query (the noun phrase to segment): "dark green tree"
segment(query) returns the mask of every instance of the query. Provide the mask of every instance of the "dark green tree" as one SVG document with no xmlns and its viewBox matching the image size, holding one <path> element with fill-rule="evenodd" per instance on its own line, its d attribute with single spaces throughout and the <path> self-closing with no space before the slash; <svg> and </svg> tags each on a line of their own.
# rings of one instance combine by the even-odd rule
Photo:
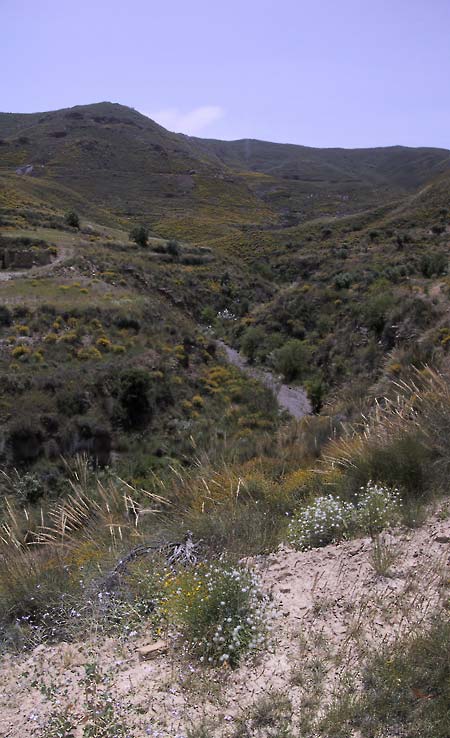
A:
<svg viewBox="0 0 450 738">
<path fill-rule="evenodd" d="M 79 229 L 80 227 L 80 222 L 79 215 L 73 210 L 69 211 L 65 214 L 65 223 L 71 227 Z"/>
<path fill-rule="evenodd" d="M 119 383 L 118 398 L 120 403 L 124 425 L 129 428 L 139 428 L 145 425 L 150 418 L 153 410 L 153 404 L 151 396 L 151 382 L 149 373 L 143 369 L 137 368 L 133 368 L 122 372 L 119 378 Z"/>
<path fill-rule="evenodd" d="M 134 242 L 138 245 L 144 247 L 148 245 L 149 232 L 144 226 L 140 225 L 141 226 L 134 226 L 131 230 L 129 234 L 129 239 Z"/>
<path fill-rule="evenodd" d="M 307 373 L 311 359 L 311 347 L 304 341 L 297 339 L 291 339 L 285 343 L 282 347 L 275 352 L 275 368 L 289 381 L 296 379 L 301 379 Z"/>
<path fill-rule="evenodd" d="M 262 327 L 255 326 L 247 329 L 242 338 L 241 345 L 241 350 L 248 359 L 250 363 L 254 362 L 257 354 L 261 349 L 266 338 L 266 335 Z"/>
</svg>

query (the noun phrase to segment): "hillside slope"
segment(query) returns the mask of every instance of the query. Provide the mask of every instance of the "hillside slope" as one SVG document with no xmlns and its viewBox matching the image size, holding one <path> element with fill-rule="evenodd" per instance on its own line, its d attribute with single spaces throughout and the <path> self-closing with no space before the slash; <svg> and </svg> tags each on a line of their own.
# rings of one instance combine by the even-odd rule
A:
<svg viewBox="0 0 450 738">
<path fill-rule="evenodd" d="M 49 112 L 30 114 L 0 113 L 0 172 L 3 186 L 27 191 L 68 207 L 85 200 L 88 210 L 103 209 L 103 218 L 122 226 L 137 218 L 166 235 L 200 240 L 252 225 L 267 226 L 287 220 L 301 221 L 319 215 L 340 215 L 398 200 L 430 182 L 450 169 L 450 152 L 444 149 L 395 147 L 368 149 L 322 149 L 252 140 L 220 141 L 196 138 L 169 132 L 137 111 L 118 104 L 105 102 Z"/>
<path fill-rule="evenodd" d="M 76 199 L 83 198 L 107 210 L 117 224 L 125 225 L 130 219 L 137 218 L 174 236 L 183 227 L 183 237 L 205 230 L 221 233 L 224 224 L 258 222 L 271 217 L 265 207 L 232 172 L 212 158 L 202 154 L 183 137 L 170 133 L 135 110 L 108 102 L 46 113 L 29 115 L 0 114 L 0 173 L 12 177 L 8 184 L 19 189 L 30 187 L 17 179 L 32 179 L 34 188 L 45 200 L 49 188 L 56 190 L 53 202 L 58 198 L 62 206 L 76 205 Z"/>
</svg>

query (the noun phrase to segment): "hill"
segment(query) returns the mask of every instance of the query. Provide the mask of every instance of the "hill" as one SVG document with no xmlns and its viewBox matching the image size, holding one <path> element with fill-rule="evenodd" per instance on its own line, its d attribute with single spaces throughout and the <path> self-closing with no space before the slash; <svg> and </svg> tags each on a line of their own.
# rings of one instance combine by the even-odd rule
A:
<svg viewBox="0 0 450 738">
<path fill-rule="evenodd" d="M 323 150 L 255 141 L 217 142 L 171 133 L 128 107 L 104 103 L 30 115 L 0 114 L 0 667 L 2 674 L 0 733 L 34 738 L 128 736 L 223 738 L 375 737 L 449 738 L 448 579 L 444 567 L 449 534 L 448 473 L 450 462 L 450 178 L 449 151 L 434 149 Z"/>
<path fill-rule="evenodd" d="M 366 403 L 370 387 L 413 363 L 445 356 L 448 248 L 449 152 L 441 149 L 396 147 L 364 150 L 320 149 L 258 141 L 219 142 L 171 133 L 131 108 L 107 102 L 50 112 L 31 114 L 0 114 L 0 216 L 2 223 L 0 286 L 3 305 L 1 366 L 4 374 L 0 412 L 5 427 L 1 447 L 8 462 L 53 469 L 58 455 L 97 448 L 102 437 L 107 457 L 130 461 L 138 477 L 142 468 L 137 448 L 145 448 L 151 465 L 160 467 L 185 454 L 185 431 L 202 444 L 221 410 L 215 399 L 204 406 L 205 373 L 217 361 L 208 331 L 224 339 L 268 370 L 305 385 L 316 410 L 337 400 L 350 418 L 353 411 L 342 399 L 358 385 Z M 127 421 L 120 381 L 131 361 L 140 369 L 151 369 L 147 414 Z M 243 405 L 220 429 L 240 441 L 243 430 L 277 422 L 266 400 L 245 419 L 251 400 L 245 389 Z M 143 248 L 129 241 L 128 230 L 139 222 L 151 230 L 148 245 Z M 66 223 L 67 210 L 76 210 L 82 220 L 79 229 Z M 13 410 L 19 408 L 25 422 L 16 429 Z M 139 434 L 151 427 L 152 442 Z"/>
<path fill-rule="evenodd" d="M 131 220 L 140 219 L 163 235 L 202 240 L 251 225 L 267 226 L 277 222 L 301 222 L 313 216 L 346 214 L 396 200 L 413 192 L 447 171 L 450 165 L 450 152 L 443 149 L 394 147 L 362 150 L 320 149 L 250 140 L 226 142 L 194 138 L 170 133 L 135 110 L 113 103 L 99 103 L 46 113 L 26 114 L 0 113 L 0 173 L 3 177 L 3 186 L 17 188 L 47 201 L 69 207 L 84 200 L 90 217 L 100 217 L 112 224 L 124 226 Z"/>
</svg>

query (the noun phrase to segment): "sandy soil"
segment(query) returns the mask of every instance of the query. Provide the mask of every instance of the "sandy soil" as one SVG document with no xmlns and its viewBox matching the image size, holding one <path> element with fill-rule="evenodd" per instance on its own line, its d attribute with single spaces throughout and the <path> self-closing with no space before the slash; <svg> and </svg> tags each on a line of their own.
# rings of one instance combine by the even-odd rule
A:
<svg viewBox="0 0 450 738">
<path fill-rule="evenodd" d="M 30 654 L 5 656 L 0 664 L 0 737 L 5 738 L 36 738 L 43 735 L 45 723 L 52 712 L 66 706 L 79 722 L 75 737 L 81 736 L 84 722 L 82 678 L 85 664 L 94 660 L 111 675 L 114 696 L 127 714 L 130 738 L 178 738 L 186 736 L 187 729 L 208 717 L 217 722 L 214 735 L 231 734 L 258 698 L 275 690 L 290 695 L 296 715 L 318 697 L 312 676 L 318 669 L 323 672 L 324 694 L 331 696 L 344 674 L 354 673 L 369 648 L 378 646 L 419 625 L 439 607 L 448 592 L 450 545 L 450 516 L 435 513 L 420 529 L 394 531 L 384 535 L 396 557 L 388 577 L 377 574 L 372 563 L 372 541 L 364 538 L 301 553 L 284 548 L 268 556 L 249 560 L 248 564 L 260 570 L 265 589 L 272 593 L 275 608 L 273 641 L 270 649 L 253 662 L 237 669 L 205 670 L 187 662 L 173 652 L 147 662 L 138 660 L 137 647 L 146 642 L 139 636 L 123 640 L 96 639 L 94 632 L 84 643 L 41 645 Z"/>
</svg>

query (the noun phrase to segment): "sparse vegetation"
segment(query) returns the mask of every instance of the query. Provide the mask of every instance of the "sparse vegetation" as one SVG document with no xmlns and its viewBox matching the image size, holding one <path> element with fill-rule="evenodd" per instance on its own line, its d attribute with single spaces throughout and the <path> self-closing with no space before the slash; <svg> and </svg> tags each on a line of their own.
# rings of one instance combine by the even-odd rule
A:
<svg viewBox="0 0 450 738">
<path fill-rule="evenodd" d="M 53 114 L 1 117 L 0 255 L 0 642 L 16 659 L 3 660 L 14 684 L 39 696 L 35 732 L 46 736 L 182 736 L 285 738 L 396 734 L 436 738 L 449 735 L 446 582 L 440 563 L 447 539 L 450 407 L 447 228 L 449 181 L 443 150 L 320 151 L 255 142 L 244 151 L 241 142 L 200 141 L 155 131 L 137 111 L 103 102 Z M 259 382 L 261 366 L 280 385 L 281 381 L 305 387 L 315 415 L 296 420 L 281 412 L 273 393 Z M 138 644 L 161 639 L 163 656 L 151 666 L 151 705 L 132 680 Z M 47 162 L 38 177 L 14 174 L 32 143 L 34 160 Z M 247 360 L 243 372 L 227 363 L 218 339 L 241 351 Z M 71 663 L 64 685 L 50 681 L 62 652 Z M 28 665 L 48 658 L 49 674 L 31 677 Z M 422 529 L 430 513 L 435 517 L 427 544 Z M 308 169 L 308 185 L 291 172 Z M 341 576 L 353 586 L 350 593 L 337 583 Z M 189 540 L 196 556 L 181 556 Z M 409 540 L 420 543 L 413 561 Z M 170 712 L 170 729 L 160 711 Z"/>
<path fill-rule="evenodd" d="M 266 641 L 269 615 L 267 598 L 263 595 L 257 577 L 244 568 L 218 561 L 207 564 L 200 563 L 192 570 L 168 576 L 163 583 L 166 593 L 162 601 L 162 607 L 166 617 L 179 629 L 179 633 L 186 650 L 197 656 L 202 663 L 213 665 L 229 665 L 235 668 L 244 654 L 261 651 Z"/>
</svg>

